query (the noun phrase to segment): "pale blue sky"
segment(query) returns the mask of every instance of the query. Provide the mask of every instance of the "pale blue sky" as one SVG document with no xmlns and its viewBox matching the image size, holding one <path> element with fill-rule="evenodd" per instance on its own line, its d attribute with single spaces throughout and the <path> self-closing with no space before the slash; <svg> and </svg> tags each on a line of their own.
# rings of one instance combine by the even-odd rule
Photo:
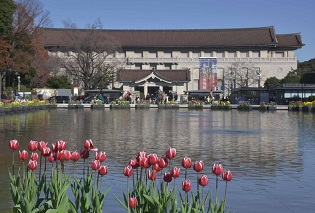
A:
<svg viewBox="0 0 315 213">
<path fill-rule="evenodd" d="M 206 29 L 229 28 L 241 28 L 254 27 L 275 26 L 276 34 L 301 33 L 305 46 L 296 52 L 297 59 L 301 62 L 315 58 L 315 0 L 154 0 L 52 0 L 42 0 L 45 10 L 50 11 L 50 17 L 53 23 L 53 27 L 58 28 L 63 28 L 63 21 L 68 19 L 77 24 L 78 28 L 84 28 L 99 18 L 102 21 L 104 29 Z"/>
</svg>

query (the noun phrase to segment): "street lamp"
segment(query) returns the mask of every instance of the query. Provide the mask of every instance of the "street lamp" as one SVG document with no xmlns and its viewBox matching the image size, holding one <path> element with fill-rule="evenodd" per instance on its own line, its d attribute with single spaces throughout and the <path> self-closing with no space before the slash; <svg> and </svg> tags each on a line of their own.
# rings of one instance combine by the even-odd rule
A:
<svg viewBox="0 0 315 213">
<path fill-rule="evenodd" d="M 20 75 L 17 76 L 18 82 L 18 93 L 20 90 L 20 81 L 21 83 L 20 79 Z"/>
</svg>

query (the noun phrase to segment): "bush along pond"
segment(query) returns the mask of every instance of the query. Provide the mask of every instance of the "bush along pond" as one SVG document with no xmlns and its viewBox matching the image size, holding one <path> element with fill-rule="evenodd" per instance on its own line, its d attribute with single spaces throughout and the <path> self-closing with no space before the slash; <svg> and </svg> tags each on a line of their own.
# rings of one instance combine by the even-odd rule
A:
<svg viewBox="0 0 315 213">
<path fill-rule="evenodd" d="M 94 147 L 93 140 L 85 140 L 83 147 L 80 152 L 67 150 L 67 141 L 58 141 L 49 146 L 47 142 L 29 141 L 28 150 L 17 151 L 20 143 L 16 140 L 9 141 L 9 146 L 12 151 L 12 166 L 9 170 L 10 186 L 13 204 L 12 211 L 25 213 L 32 212 L 85 212 L 102 213 L 105 199 L 110 190 L 110 186 L 103 189 L 103 181 L 108 173 L 108 168 L 104 163 L 107 157 L 104 151 L 99 151 Z M 171 212 L 177 213 L 200 212 L 229 212 L 226 202 L 228 182 L 232 180 L 232 171 L 224 170 L 221 164 L 213 164 L 212 171 L 215 178 L 215 198 L 209 189 L 209 179 L 204 170 L 204 162 L 200 161 L 193 162 L 189 157 L 184 157 L 181 162 L 182 172 L 180 167 L 176 167 L 173 162 L 176 155 L 176 148 L 168 148 L 160 158 L 156 153 L 149 154 L 144 151 L 140 151 L 126 165 L 120 173 L 126 177 L 126 188 L 122 191 L 123 197 L 122 201 L 115 195 L 117 201 L 126 212 L 138 213 Z M 225 182 L 224 197 L 219 198 L 219 178 Z M 196 177 L 195 191 L 191 180 L 187 178 L 188 172 Z M 22 168 L 18 167 L 15 161 L 16 154 L 22 163 Z M 76 162 L 83 159 L 83 168 L 79 168 Z M 176 188 L 176 181 L 181 181 L 181 187 Z M 95 155 L 90 159 L 91 153 Z M 72 163 L 74 166 L 67 165 Z"/>
</svg>

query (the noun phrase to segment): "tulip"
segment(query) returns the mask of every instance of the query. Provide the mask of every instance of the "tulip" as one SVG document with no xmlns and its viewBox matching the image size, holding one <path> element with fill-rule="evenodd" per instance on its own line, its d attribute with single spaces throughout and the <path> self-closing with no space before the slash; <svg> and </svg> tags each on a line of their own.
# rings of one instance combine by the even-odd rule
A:
<svg viewBox="0 0 315 213">
<path fill-rule="evenodd" d="M 130 177 L 133 173 L 133 169 L 131 165 L 129 165 L 125 167 L 123 173 L 125 176 Z"/>
<path fill-rule="evenodd" d="M 168 183 L 172 181 L 172 176 L 170 172 L 165 172 L 164 175 L 164 181 Z"/>
<path fill-rule="evenodd" d="M 48 143 L 44 142 L 45 141 L 40 141 L 38 144 L 38 150 L 41 151 L 43 151 L 41 150 L 45 147 L 47 147 Z"/>
<path fill-rule="evenodd" d="M 138 153 L 138 158 L 141 157 L 147 157 L 147 153 L 145 151 L 141 151 L 139 152 Z"/>
<path fill-rule="evenodd" d="M 89 140 L 85 140 L 84 144 L 84 148 L 87 150 L 97 151 L 99 149 L 95 148 L 94 149 L 94 145 L 92 140 L 90 138 Z"/>
<path fill-rule="evenodd" d="M 157 179 L 157 175 L 156 172 L 158 171 L 154 170 L 153 170 L 151 174 L 151 170 L 149 170 L 148 173 L 148 179 L 153 180 L 151 181 L 155 181 Z"/>
<path fill-rule="evenodd" d="M 204 187 L 208 185 L 209 181 L 207 175 L 201 175 L 198 180 L 198 184 Z"/>
<path fill-rule="evenodd" d="M 27 160 L 28 156 L 28 152 L 25 150 L 21 151 L 23 152 L 19 151 L 19 159 L 25 161 L 23 160 Z"/>
<path fill-rule="evenodd" d="M 221 164 L 214 164 L 212 168 L 212 173 L 216 175 L 216 176 L 221 175 L 222 171 L 223 173 L 223 168 Z"/>
<path fill-rule="evenodd" d="M 58 141 L 54 144 L 52 144 L 52 151 L 56 153 L 56 152 L 61 151 L 66 149 L 66 142 L 61 140 L 62 141 Z"/>
<path fill-rule="evenodd" d="M 108 172 L 108 167 L 103 165 L 100 166 L 98 171 L 99 175 L 103 176 L 107 174 Z"/>
<path fill-rule="evenodd" d="M 14 151 L 15 150 L 17 150 L 19 146 L 19 142 L 16 140 L 10 140 L 10 144 L 9 145 L 10 149 Z"/>
<path fill-rule="evenodd" d="M 186 192 L 186 193 L 190 191 L 192 186 L 191 185 L 191 181 L 190 180 L 186 180 L 182 182 L 182 190 Z"/>
<path fill-rule="evenodd" d="M 133 169 L 135 169 L 139 167 L 138 159 L 136 158 L 134 158 L 129 161 L 129 165 L 131 165 Z"/>
<path fill-rule="evenodd" d="M 152 165 L 156 164 L 159 160 L 157 154 L 153 153 L 155 154 L 150 154 L 149 157 L 149 165 Z"/>
<path fill-rule="evenodd" d="M 182 166 L 187 169 L 190 168 L 191 168 L 192 164 L 191 159 L 187 157 L 184 157 L 182 161 Z"/>
<path fill-rule="evenodd" d="M 170 172 L 172 176 L 174 179 L 180 176 L 180 168 L 175 167 L 170 171 L 172 172 Z"/>
<path fill-rule="evenodd" d="M 91 164 L 92 169 L 95 170 L 99 170 L 100 166 L 100 161 L 98 160 L 93 160 Z"/>
<path fill-rule="evenodd" d="M 51 153 L 48 158 L 49 162 L 54 163 L 56 160 L 56 158 L 54 154 L 52 153 Z"/>
<path fill-rule="evenodd" d="M 139 166 L 145 168 L 149 168 L 150 166 L 148 162 L 148 158 L 146 157 L 142 157 L 140 156 L 138 160 L 139 160 Z"/>
<path fill-rule="evenodd" d="M 28 166 L 29 169 L 32 170 L 36 170 L 38 166 L 38 164 L 36 160 L 30 160 Z"/>
<path fill-rule="evenodd" d="M 101 152 L 98 153 L 97 151 L 95 154 L 95 160 L 99 160 L 100 162 L 104 162 L 106 159 L 106 153 L 101 151 Z"/>
<path fill-rule="evenodd" d="M 212 168 L 212 173 L 216 175 L 216 196 L 218 196 L 218 177 L 223 171 L 222 165 L 220 164 L 214 164 Z"/>
<path fill-rule="evenodd" d="M 160 168 L 158 164 L 156 164 L 152 166 L 152 169 L 156 171 L 157 172 L 161 171 L 162 170 L 161 166 Z"/>
<path fill-rule="evenodd" d="M 225 171 L 227 172 L 222 172 L 222 179 L 226 181 L 225 193 L 224 200 L 226 200 L 227 186 L 228 181 L 231 181 L 232 179 L 232 172 L 229 170 Z"/>
<path fill-rule="evenodd" d="M 165 157 L 161 157 L 159 160 L 158 165 L 159 163 L 159 167 L 163 168 L 162 169 L 167 167 L 168 165 L 168 159 Z"/>
<path fill-rule="evenodd" d="M 89 158 L 89 150 L 81 150 L 80 155 L 80 156 L 82 159 L 86 159 Z"/>
<path fill-rule="evenodd" d="M 43 147 L 41 150 L 41 155 L 45 157 L 48 157 L 49 156 L 51 152 L 49 147 Z"/>
<path fill-rule="evenodd" d="M 176 149 L 174 148 L 170 148 L 172 147 L 168 148 L 168 150 L 166 152 L 166 157 L 171 160 L 172 159 L 176 156 Z"/>
<path fill-rule="evenodd" d="M 201 172 L 204 168 L 204 163 L 201 161 L 196 161 L 193 167 L 194 169 L 197 173 Z"/>
<path fill-rule="evenodd" d="M 130 197 L 129 200 L 129 207 L 131 208 L 135 208 L 137 205 L 137 201 L 136 197 Z"/>
<path fill-rule="evenodd" d="M 231 181 L 232 179 L 232 172 L 230 170 L 226 170 L 228 171 L 222 173 L 222 179 L 226 181 Z"/>
<path fill-rule="evenodd" d="M 65 161 L 70 160 L 71 156 L 71 152 L 68 150 L 61 150 L 63 151 L 58 151 L 57 154 L 57 159 L 61 161 Z"/>
<path fill-rule="evenodd" d="M 32 153 L 30 158 L 32 159 L 30 160 L 37 161 L 39 157 L 37 153 Z"/>
<path fill-rule="evenodd" d="M 37 148 L 37 141 L 35 141 L 31 140 L 28 145 L 29 152 L 30 151 L 35 151 Z"/>
<path fill-rule="evenodd" d="M 74 162 L 78 161 L 80 157 L 80 154 L 76 151 L 75 151 L 71 153 L 71 155 L 70 159 Z"/>
</svg>

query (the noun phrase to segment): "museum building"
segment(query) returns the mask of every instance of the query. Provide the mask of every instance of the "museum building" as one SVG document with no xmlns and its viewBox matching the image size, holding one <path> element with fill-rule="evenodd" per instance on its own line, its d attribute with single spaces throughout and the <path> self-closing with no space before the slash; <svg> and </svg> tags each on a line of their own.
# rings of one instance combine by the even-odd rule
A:
<svg viewBox="0 0 315 213">
<path fill-rule="evenodd" d="M 233 89 L 243 87 L 262 87 L 266 79 L 274 76 L 280 79 L 286 76 L 288 72 L 297 68 L 297 59 L 294 51 L 304 46 L 300 33 L 276 34 L 274 25 L 265 27 L 220 29 L 194 29 L 172 30 L 98 30 L 119 44 L 120 50 L 106 60 L 119 60 L 122 64 L 117 68 L 114 87 L 121 88 L 125 91 L 139 91 L 145 95 L 154 93 L 159 89 L 166 92 L 172 91 L 182 95 L 185 91 L 204 90 L 220 90 L 225 96 L 230 94 Z M 65 52 L 63 47 L 67 44 L 62 40 L 70 30 L 69 29 L 43 28 L 42 37 L 43 42 L 50 55 L 61 57 L 67 57 L 73 53 Z M 75 31 L 80 33 L 87 30 L 77 29 Z M 205 70 L 202 63 L 208 63 Z"/>
</svg>

